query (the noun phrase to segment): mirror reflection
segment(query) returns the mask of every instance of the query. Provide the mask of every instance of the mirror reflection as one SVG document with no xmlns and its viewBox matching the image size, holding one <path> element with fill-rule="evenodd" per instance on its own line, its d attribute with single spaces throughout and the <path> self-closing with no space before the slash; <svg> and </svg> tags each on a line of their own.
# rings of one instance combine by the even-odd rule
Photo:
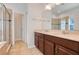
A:
<svg viewBox="0 0 79 59">
<path fill-rule="evenodd" d="M 72 3 L 63 3 L 65 4 L 61 4 L 56 7 L 57 8 L 52 9 L 52 14 L 56 16 L 54 18 L 53 16 L 52 23 L 52 29 L 59 30 L 65 31 L 64 30 L 71 32 L 78 31 L 79 31 L 79 4 L 75 3 L 71 4 Z"/>
</svg>

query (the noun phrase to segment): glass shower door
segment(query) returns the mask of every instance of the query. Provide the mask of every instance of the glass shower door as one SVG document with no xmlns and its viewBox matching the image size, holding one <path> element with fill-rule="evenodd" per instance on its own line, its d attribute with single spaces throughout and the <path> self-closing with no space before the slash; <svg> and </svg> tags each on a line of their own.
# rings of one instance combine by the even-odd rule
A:
<svg viewBox="0 0 79 59">
<path fill-rule="evenodd" d="M 3 15 L 3 8 L 1 4 L 0 5 L 0 42 L 4 41 L 3 40 L 3 17 L 2 19 Z"/>
<path fill-rule="evenodd" d="M 0 10 L 0 42 L 7 41 L 5 42 L 10 42 L 10 15 L 6 7 L 4 6 L 6 5 L 0 4 L 1 5 Z"/>
<path fill-rule="evenodd" d="M 3 30 L 4 34 L 4 39 L 2 40 L 9 42 L 9 14 L 6 8 L 4 8 L 3 13 L 3 28 L 4 32 Z"/>
</svg>

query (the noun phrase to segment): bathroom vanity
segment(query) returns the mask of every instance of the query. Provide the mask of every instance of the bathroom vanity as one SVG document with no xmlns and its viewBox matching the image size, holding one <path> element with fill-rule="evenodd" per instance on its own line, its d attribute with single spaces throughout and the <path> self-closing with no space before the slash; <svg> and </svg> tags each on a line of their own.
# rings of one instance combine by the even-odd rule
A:
<svg viewBox="0 0 79 59">
<path fill-rule="evenodd" d="M 78 32 L 65 34 L 63 33 L 59 30 L 45 31 L 41 30 L 37 30 L 36 32 L 35 30 L 35 46 L 45 55 L 78 55 L 79 53 L 79 39 Z"/>
</svg>

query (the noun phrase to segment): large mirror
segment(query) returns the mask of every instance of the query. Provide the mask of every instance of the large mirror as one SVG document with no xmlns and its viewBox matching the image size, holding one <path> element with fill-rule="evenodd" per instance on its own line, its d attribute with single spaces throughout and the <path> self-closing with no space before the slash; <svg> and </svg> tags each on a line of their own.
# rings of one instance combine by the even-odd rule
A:
<svg viewBox="0 0 79 59">
<path fill-rule="evenodd" d="M 52 18 L 52 30 L 55 30 L 53 29 L 58 30 L 63 30 L 64 32 L 64 30 L 72 32 L 77 31 L 79 31 L 79 4 L 77 3 L 72 3 L 74 4 L 68 3 L 63 3 L 65 4 L 61 4 L 57 6 L 57 7 L 52 10 L 53 11 L 53 15 L 57 15 L 56 16 L 55 18 Z"/>
</svg>

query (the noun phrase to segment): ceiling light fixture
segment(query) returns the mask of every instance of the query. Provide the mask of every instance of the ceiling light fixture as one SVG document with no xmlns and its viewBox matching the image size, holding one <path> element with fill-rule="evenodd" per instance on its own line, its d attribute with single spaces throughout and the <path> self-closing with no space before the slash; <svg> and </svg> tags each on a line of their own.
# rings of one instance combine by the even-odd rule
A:
<svg viewBox="0 0 79 59">
<path fill-rule="evenodd" d="M 54 9 L 56 5 L 60 5 L 62 3 L 52 3 L 45 5 L 45 7 L 46 10 L 51 10 L 53 7 Z"/>
<path fill-rule="evenodd" d="M 49 4 L 48 3 L 45 7 L 46 10 L 50 10 L 55 7 L 55 4 L 53 3 Z"/>
<path fill-rule="evenodd" d="M 46 11 L 47 10 L 51 10 L 52 8 L 53 7 L 49 4 L 45 6 Z"/>
</svg>

